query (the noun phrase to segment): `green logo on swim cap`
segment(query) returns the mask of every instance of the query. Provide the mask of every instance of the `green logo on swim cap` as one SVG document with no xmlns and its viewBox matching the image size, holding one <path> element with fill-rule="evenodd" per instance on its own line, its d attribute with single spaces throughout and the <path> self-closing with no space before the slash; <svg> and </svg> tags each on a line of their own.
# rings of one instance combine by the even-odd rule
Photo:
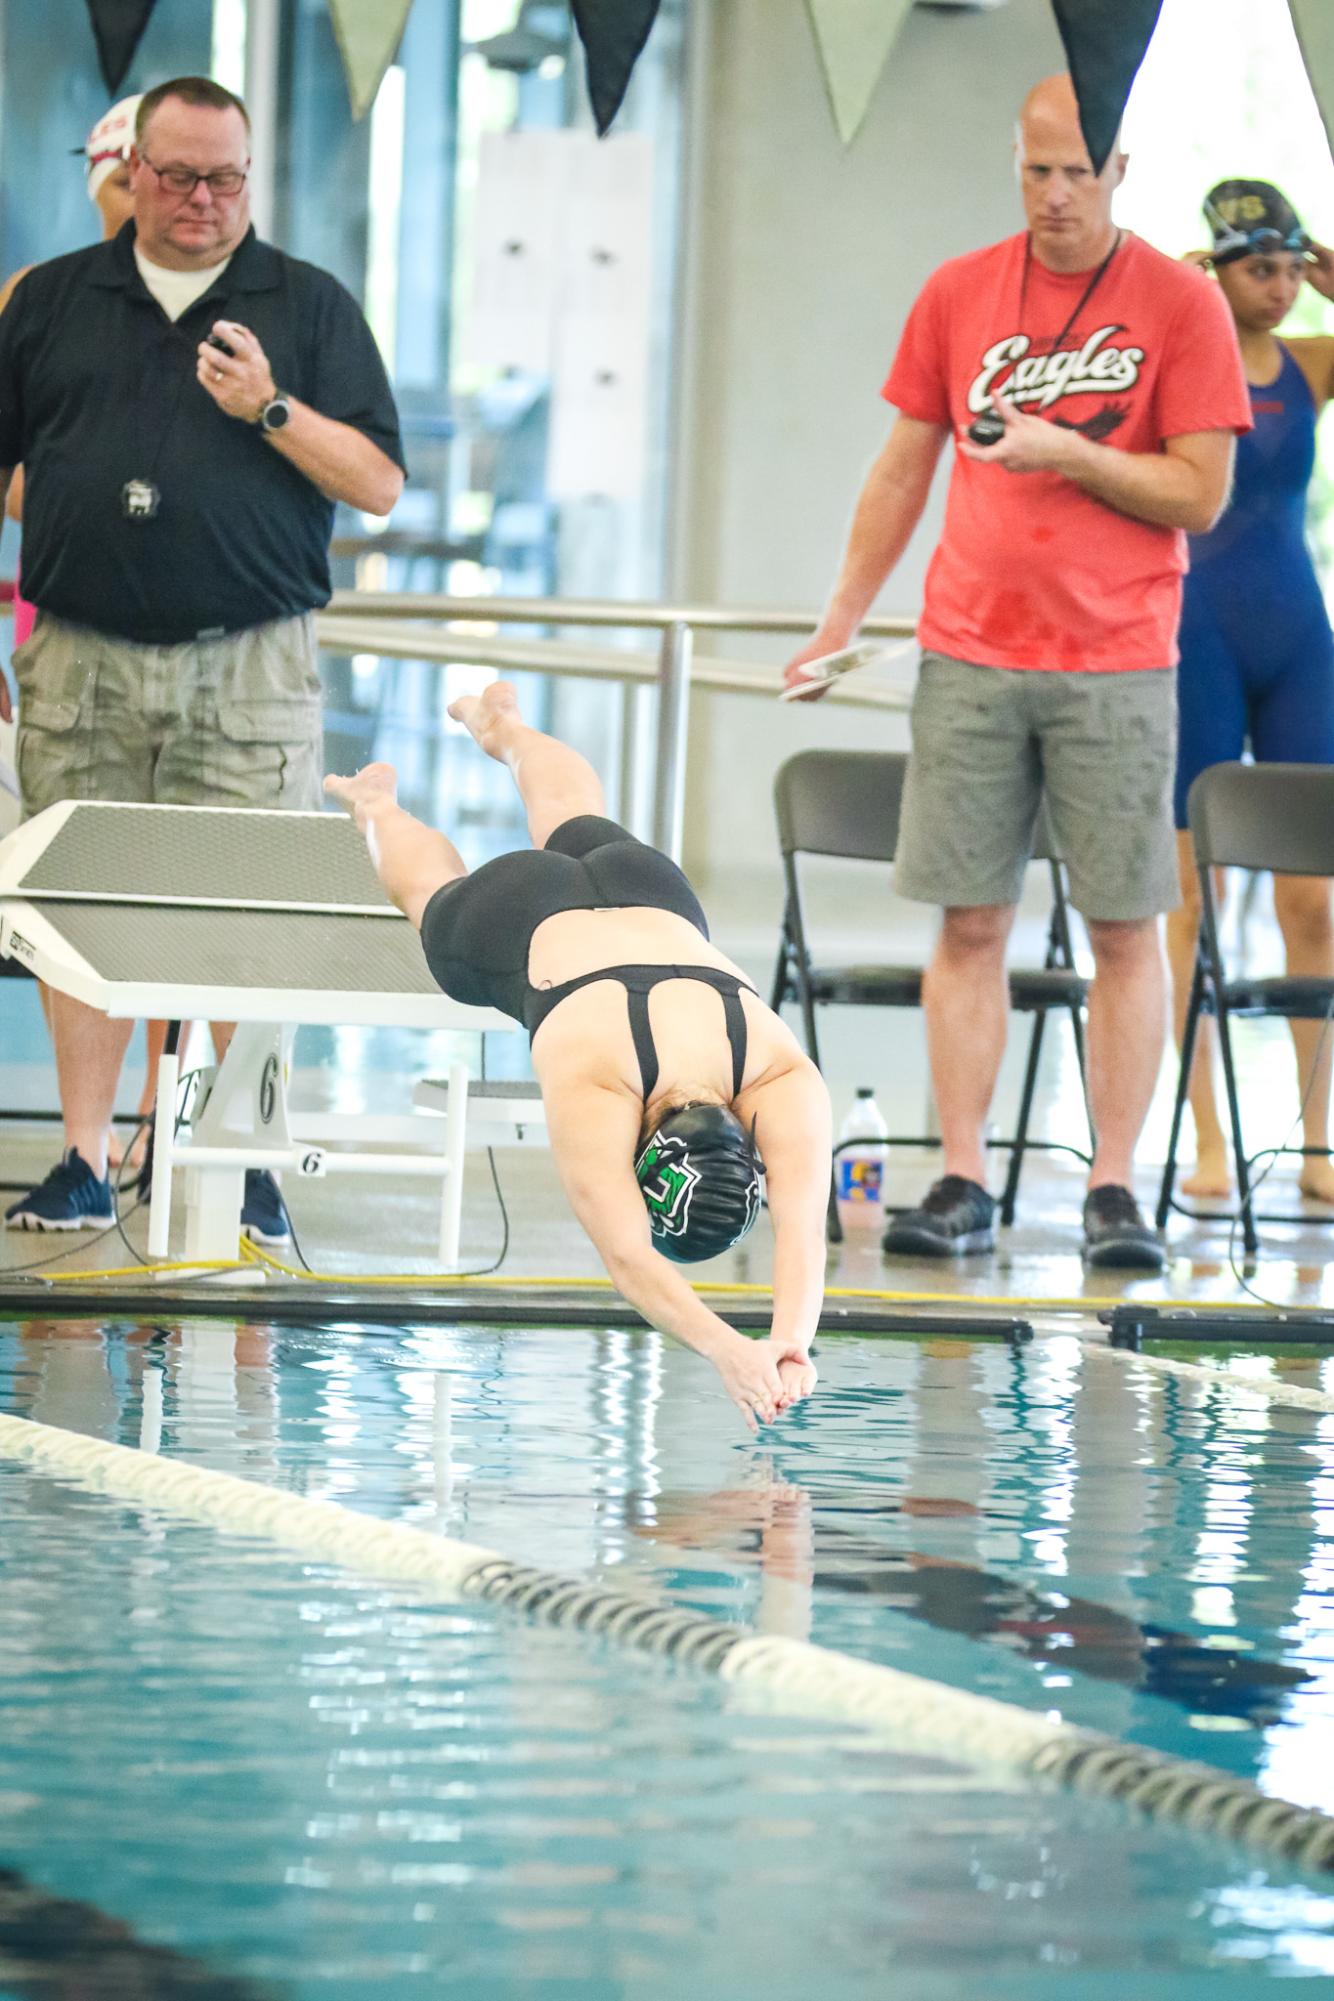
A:
<svg viewBox="0 0 1334 2001">
<path fill-rule="evenodd" d="M 656 1233 L 672 1236 L 682 1236 L 688 1228 L 691 1199 L 701 1177 L 699 1171 L 690 1163 L 685 1142 L 677 1136 L 664 1137 L 654 1134 L 636 1163 L 635 1172 Z"/>
</svg>

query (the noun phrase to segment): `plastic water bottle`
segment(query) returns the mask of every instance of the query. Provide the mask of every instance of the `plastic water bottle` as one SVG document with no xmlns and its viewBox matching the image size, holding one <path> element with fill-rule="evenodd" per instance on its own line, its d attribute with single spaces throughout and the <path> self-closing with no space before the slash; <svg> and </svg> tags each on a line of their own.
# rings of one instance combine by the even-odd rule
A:
<svg viewBox="0 0 1334 2001">
<path fill-rule="evenodd" d="M 877 1231 L 883 1227 L 885 1212 L 885 1173 L 888 1157 L 888 1128 L 871 1087 L 859 1087 L 855 1100 L 843 1122 L 838 1135 L 840 1150 L 836 1156 L 835 1181 L 839 1219 L 844 1230 L 850 1232 Z"/>
</svg>

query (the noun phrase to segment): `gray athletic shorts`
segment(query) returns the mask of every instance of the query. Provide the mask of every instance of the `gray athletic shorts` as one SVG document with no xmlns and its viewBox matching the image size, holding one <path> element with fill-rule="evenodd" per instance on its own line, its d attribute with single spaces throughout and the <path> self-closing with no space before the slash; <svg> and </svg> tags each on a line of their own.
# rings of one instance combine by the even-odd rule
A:
<svg viewBox="0 0 1334 2001">
<path fill-rule="evenodd" d="M 172 645 L 147 645 L 112 637 L 39 611 L 32 635 L 13 655 L 19 693 L 16 763 L 25 818 L 65 799 L 311 810 L 322 805 L 322 709 L 311 616 L 274 621 L 223 636 Z"/>
<path fill-rule="evenodd" d="M 998 669 L 925 652 L 912 708 L 912 750 L 905 790 L 895 876 L 900 894 L 944 907 L 1008 906 L 1018 900 L 1043 793 L 1056 846 L 1067 866 L 1072 900 L 1087 919 L 1140 920 L 1177 907 L 1179 891 L 1172 804 L 1177 739 L 1176 675 L 1173 669 L 1108 673 Z"/>
</svg>

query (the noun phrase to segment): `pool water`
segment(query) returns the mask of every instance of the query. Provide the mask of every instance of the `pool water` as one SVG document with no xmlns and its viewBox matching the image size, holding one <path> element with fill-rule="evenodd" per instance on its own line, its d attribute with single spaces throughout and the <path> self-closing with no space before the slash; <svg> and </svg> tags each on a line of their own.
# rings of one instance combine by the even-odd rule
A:
<svg viewBox="0 0 1334 2001">
<path fill-rule="evenodd" d="M 399 1998 L 826 1997 L 1191 1997 L 1334 1973 L 1334 1887 L 1099 1804 L 875 1742 L 847 1728 L 781 1717 L 702 1675 L 482 1608 L 437 1606 L 281 1552 L 96 1497 L 0 1463 L 0 2001 L 19 1995 Z M 1223 1767 L 1293 1799 L 1334 1808 L 1334 1421 L 1241 1392 L 1159 1379 L 1060 1337 L 1025 1349 L 844 1339 L 825 1343 L 817 1397 L 754 1444 L 697 1360 L 651 1335 L 560 1330 L 278 1330 L 203 1322 L 167 1327 L 0 1323 L 0 1407 L 500 1548 L 516 1558 L 658 1588 L 720 1617 L 817 1641 Z"/>
</svg>

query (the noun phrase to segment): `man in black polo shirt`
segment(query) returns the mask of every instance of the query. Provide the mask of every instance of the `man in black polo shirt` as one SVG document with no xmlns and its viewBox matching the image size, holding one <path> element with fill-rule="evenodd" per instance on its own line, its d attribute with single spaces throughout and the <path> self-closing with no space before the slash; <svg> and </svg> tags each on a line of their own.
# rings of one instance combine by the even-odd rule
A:
<svg viewBox="0 0 1334 2001">
<path fill-rule="evenodd" d="M 18 763 L 25 816 L 67 798 L 304 809 L 321 805 L 322 743 L 312 612 L 330 597 L 327 551 L 336 500 L 385 516 L 402 490 L 403 464 L 397 417 L 382 363 L 358 306 L 332 277 L 256 239 L 248 215 L 249 122 L 242 102 L 208 79 L 181 78 L 154 88 L 140 102 L 131 170 L 135 217 L 111 242 L 33 267 L 0 317 L 0 469 L 0 501 L 14 465 L 25 465 L 24 586 L 39 612 L 32 638 L 14 654 L 19 690 Z M 77 1230 L 113 1220 L 105 1144 L 129 1027 L 53 992 L 49 1006 L 65 1125 L 65 1155 L 43 1184 L 6 1211 L 10 1227 Z M 270 1176 L 249 1173 L 242 1227 L 264 1241 L 286 1240 L 286 1217 Z"/>
</svg>

